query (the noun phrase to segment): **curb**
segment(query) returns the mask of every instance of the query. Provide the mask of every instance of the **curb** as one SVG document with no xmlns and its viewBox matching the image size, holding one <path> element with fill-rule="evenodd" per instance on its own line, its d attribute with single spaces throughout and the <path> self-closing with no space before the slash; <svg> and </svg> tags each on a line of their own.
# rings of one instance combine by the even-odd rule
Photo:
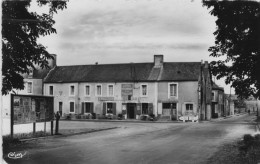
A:
<svg viewBox="0 0 260 164">
<path fill-rule="evenodd" d="M 41 137 L 34 138 L 22 139 L 18 140 L 21 142 L 25 142 L 34 140 L 43 139 L 53 138 L 66 137 L 76 135 L 86 134 L 89 133 L 98 132 L 102 131 L 116 129 L 120 127 L 113 127 L 111 128 L 99 129 L 85 132 L 81 132 L 69 134 L 64 134 L 50 136 L 52 135 L 49 136 Z"/>
<path fill-rule="evenodd" d="M 212 119 L 208 121 L 210 122 L 214 122 L 223 120 L 231 118 L 238 116 L 244 115 L 249 113 L 238 113 L 240 114 L 235 114 L 230 116 L 222 117 L 216 118 L 218 119 Z"/>
<path fill-rule="evenodd" d="M 78 119 L 73 120 L 75 119 L 71 120 L 59 120 L 62 121 L 77 121 L 92 122 L 117 122 L 121 123 L 119 122 L 134 123 L 183 123 L 183 121 L 141 121 L 137 120 L 139 121 L 131 120 L 89 120 L 85 119 L 87 120 L 81 119 L 76 120 Z"/>
</svg>

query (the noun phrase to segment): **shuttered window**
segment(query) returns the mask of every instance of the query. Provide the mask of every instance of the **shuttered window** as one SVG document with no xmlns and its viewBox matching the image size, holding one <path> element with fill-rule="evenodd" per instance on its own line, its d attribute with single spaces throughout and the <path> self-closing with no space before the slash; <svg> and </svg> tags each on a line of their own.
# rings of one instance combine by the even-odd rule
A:
<svg viewBox="0 0 260 164">
<path fill-rule="evenodd" d="M 113 108 L 113 104 L 111 103 L 107 103 L 107 113 L 113 113 L 112 108 Z"/>
<path fill-rule="evenodd" d="M 148 114 L 148 103 L 142 103 L 142 114 Z"/>
</svg>

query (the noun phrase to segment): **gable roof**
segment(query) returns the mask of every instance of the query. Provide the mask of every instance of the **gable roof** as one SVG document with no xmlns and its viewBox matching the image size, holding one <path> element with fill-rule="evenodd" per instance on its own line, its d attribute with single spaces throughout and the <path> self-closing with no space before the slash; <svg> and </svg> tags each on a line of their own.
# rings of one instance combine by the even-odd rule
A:
<svg viewBox="0 0 260 164">
<path fill-rule="evenodd" d="M 116 64 L 110 64 L 88 65 L 61 66 L 56 67 L 50 71 L 46 78 L 44 82 L 49 83 L 59 83 L 64 82 L 62 83 L 81 82 L 134 82 L 132 81 L 138 82 L 161 81 L 198 81 L 199 76 L 200 72 L 200 68 L 201 62 L 172 62 L 170 63 L 164 63 L 162 68 L 158 68 L 154 67 L 154 63 L 138 63 Z"/>
</svg>

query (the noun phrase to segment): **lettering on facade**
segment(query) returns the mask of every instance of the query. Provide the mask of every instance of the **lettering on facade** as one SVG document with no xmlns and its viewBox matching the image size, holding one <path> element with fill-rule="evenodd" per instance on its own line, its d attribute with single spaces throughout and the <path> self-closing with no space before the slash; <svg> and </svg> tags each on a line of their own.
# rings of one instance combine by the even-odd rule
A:
<svg viewBox="0 0 260 164">
<path fill-rule="evenodd" d="M 122 84 L 121 87 L 121 95 L 123 99 L 124 100 L 128 100 L 129 95 L 131 98 L 133 95 L 133 84 Z"/>
<path fill-rule="evenodd" d="M 98 97 L 98 101 L 114 101 L 114 97 Z"/>
</svg>

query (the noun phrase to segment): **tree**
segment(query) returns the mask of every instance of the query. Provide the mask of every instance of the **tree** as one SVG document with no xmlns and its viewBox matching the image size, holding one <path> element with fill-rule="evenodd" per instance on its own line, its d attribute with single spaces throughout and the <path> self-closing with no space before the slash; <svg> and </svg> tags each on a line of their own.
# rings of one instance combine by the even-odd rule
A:
<svg viewBox="0 0 260 164">
<path fill-rule="evenodd" d="M 225 84 L 233 83 L 231 86 L 235 88 L 235 92 L 240 97 L 246 98 L 251 95 L 260 98 L 260 3 L 255 1 L 203 1 L 203 6 L 205 6 L 209 9 L 211 9 L 210 14 L 217 17 L 216 23 L 217 27 L 216 31 L 214 32 L 215 38 L 215 45 L 209 48 L 210 56 L 217 57 L 223 56 L 225 59 L 211 62 L 212 73 L 218 78 L 216 79 L 225 78 Z"/>
<path fill-rule="evenodd" d="M 48 68 L 48 63 L 47 59 L 53 58 L 42 44 L 37 43 L 37 39 L 42 36 L 49 35 L 52 33 L 56 33 L 56 29 L 53 26 L 55 22 L 53 19 L 53 15 L 59 10 L 62 10 L 67 7 L 66 5 L 67 1 L 37 0 L 37 4 L 40 6 L 44 6 L 49 5 L 49 12 L 40 15 L 35 12 L 29 12 L 28 9 L 30 6 L 31 0 L 15 1 L 7 0 L 2 2 L 2 68 L 3 83 L 2 90 L 2 94 L 6 94 L 14 89 L 24 89 L 24 86 L 22 74 L 29 73 L 30 68 L 36 69 L 34 65 L 38 65 L 42 68 Z"/>
</svg>

